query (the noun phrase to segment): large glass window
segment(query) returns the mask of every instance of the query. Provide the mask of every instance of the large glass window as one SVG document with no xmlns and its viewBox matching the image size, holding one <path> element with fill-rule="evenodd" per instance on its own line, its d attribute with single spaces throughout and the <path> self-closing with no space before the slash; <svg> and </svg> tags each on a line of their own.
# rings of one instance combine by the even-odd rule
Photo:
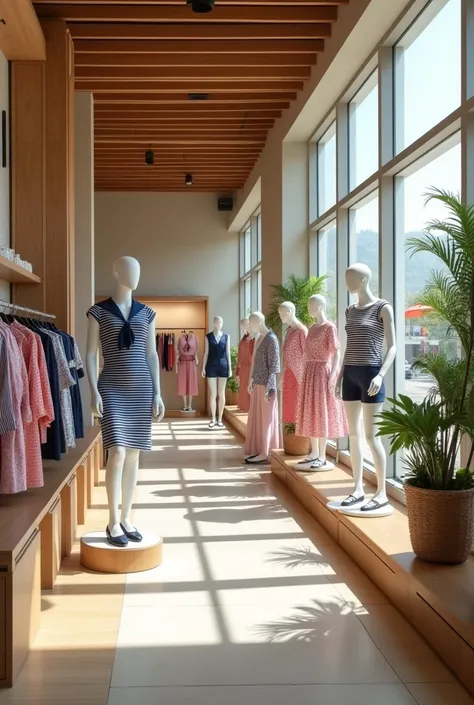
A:
<svg viewBox="0 0 474 705">
<path fill-rule="evenodd" d="M 334 221 L 325 227 L 319 230 L 317 234 L 318 258 L 318 270 L 319 274 L 328 276 L 325 283 L 327 300 L 327 311 L 329 319 L 333 321 L 337 321 L 337 243 L 336 222 Z"/>
<path fill-rule="evenodd" d="M 320 141 L 309 143 L 310 187 L 310 227 L 310 272 L 330 275 L 327 281 L 328 313 L 336 322 L 343 349 L 345 342 L 345 306 L 348 298 L 344 283 L 344 271 L 353 262 L 363 263 L 372 270 L 371 290 L 377 296 L 393 304 L 397 339 L 397 356 L 385 379 L 388 399 L 404 393 L 416 401 L 422 401 L 433 388 L 433 379 L 416 370 L 413 362 L 423 352 L 442 353 L 454 361 L 462 355 L 460 342 L 444 320 L 422 307 L 422 293 L 434 271 L 443 269 L 438 257 L 424 253 L 412 254 L 407 248 L 409 239 L 421 235 L 430 221 L 447 217 L 446 209 L 437 201 L 426 201 L 430 186 L 471 200 L 474 189 L 474 121 L 471 102 L 472 87 L 469 46 L 474 45 L 474 4 L 469 0 L 424 0 L 418 5 L 413 3 L 380 43 L 374 54 L 367 55 L 358 75 L 347 85 L 334 105 L 326 106 L 319 125 L 314 126 Z M 387 453 L 387 478 L 398 480 L 405 471 L 401 454 L 391 455 Z M 365 468 L 373 469 L 370 449 L 366 443 L 364 450 Z M 317 162 L 317 190 L 312 179 L 315 155 Z M 330 165 L 337 165 L 339 192 Z M 339 449 L 343 451 L 348 447 L 347 439 L 340 439 Z M 467 453 L 459 458 L 458 467 L 467 462 Z M 336 115 L 328 130 L 328 115 Z M 465 95 L 461 88 L 461 76 L 466 84 Z M 435 237 L 446 237 L 441 230 Z M 460 51 L 464 42 L 468 51 Z M 382 440 L 388 449 L 389 439 Z"/>
<path fill-rule="evenodd" d="M 397 246 L 403 250 L 404 276 L 397 277 L 396 301 L 399 326 L 397 333 L 399 344 L 397 392 L 406 394 L 419 403 L 430 393 L 434 381 L 428 376 L 413 369 L 413 363 L 420 353 L 431 352 L 435 354 L 442 352 L 452 358 L 459 358 L 461 354 L 460 342 L 444 322 L 436 319 L 424 307 L 420 307 L 420 295 L 430 278 L 431 272 L 442 268 L 438 259 L 428 253 L 411 254 L 407 249 L 408 239 L 421 236 L 429 220 L 443 220 L 447 214 L 445 207 L 437 201 L 426 201 L 426 193 L 431 186 L 459 194 L 461 187 L 461 148 L 458 134 L 446 143 L 440 145 L 431 156 L 427 155 L 420 163 L 416 162 L 396 178 L 396 228 Z M 404 471 L 401 456 L 396 468 L 399 473 Z"/>
<path fill-rule="evenodd" d="M 379 234 L 378 222 L 379 214 L 377 193 L 376 191 L 350 209 L 349 221 L 350 225 L 350 263 L 358 262 L 366 265 L 372 270 L 372 278 L 370 286 L 372 291 L 375 295 L 379 295 Z"/>
<path fill-rule="evenodd" d="M 349 183 L 351 190 L 363 182 L 378 169 L 378 93 L 377 72 L 374 72 L 367 80 L 349 103 Z"/>
<path fill-rule="evenodd" d="M 318 215 L 323 214 L 336 203 L 336 123 L 334 122 L 323 135 L 317 144 L 317 169 L 318 199 Z"/>
<path fill-rule="evenodd" d="M 412 26 L 395 46 L 395 88 L 396 147 L 399 152 L 434 126 L 460 105 L 461 97 L 461 0 L 433 0 Z"/>
<path fill-rule="evenodd" d="M 262 235 L 261 226 L 261 215 L 258 210 L 251 218 L 245 229 L 240 234 L 240 261 L 241 265 L 240 278 L 240 318 L 248 317 L 249 313 L 253 310 L 261 310 L 261 252 L 262 248 L 261 239 Z"/>
</svg>

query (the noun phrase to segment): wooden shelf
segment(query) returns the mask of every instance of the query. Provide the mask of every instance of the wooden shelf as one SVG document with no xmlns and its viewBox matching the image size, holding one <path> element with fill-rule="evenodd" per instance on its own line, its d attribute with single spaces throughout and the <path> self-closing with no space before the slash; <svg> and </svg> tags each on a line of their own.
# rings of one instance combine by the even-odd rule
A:
<svg viewBox="0 0 474 705">
<path fill-rule="evenodd" d="M 36 275 L 27 271 L 13 262 L 2 256 L 0 256 L 0 279 L 15 284 L 24 284 L 41 283 L 41 279 Z"/>
</svg>

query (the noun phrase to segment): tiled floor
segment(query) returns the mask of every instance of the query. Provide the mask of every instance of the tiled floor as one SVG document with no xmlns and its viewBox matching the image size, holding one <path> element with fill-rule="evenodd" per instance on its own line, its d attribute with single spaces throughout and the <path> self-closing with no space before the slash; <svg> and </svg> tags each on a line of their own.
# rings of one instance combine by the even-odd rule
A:
<svg viewBox="0 0 474 705">
<path fill-rule="evenodd" d="M 107 705 L 104 673 L 111 675 L 108 705 L 337 705 L 467 705 L 474 702 L 427 645 L 356 566 L 269 474 L 242 466 L 240 445 L 228 431 L 208 431 L 205 421 L 167 421 L 154 429 L 154 451 L 145 456 L 135 503 L 135 520 L 140 529 L 158 531 L 165 537 L 164 564 L 156 570 L 126 577 L 86 575 L 72 562 L 48 601 L 49 612 L 60 611 L 67 626 L 60 627 L 58 619 L 45 628 L 16 688 L 7 696 L 0 694 L 0 703 Z M 66 663 L 73 676 L 69 680 L 61 670 L 60 655 L 81 648 L 75 672 L 73 659 Z M 99 493 L 90 528 L 104 524 L 105 498 Z M 56 649 L 56 675 L 49 671 L 45 650 Z"/>
</svg>

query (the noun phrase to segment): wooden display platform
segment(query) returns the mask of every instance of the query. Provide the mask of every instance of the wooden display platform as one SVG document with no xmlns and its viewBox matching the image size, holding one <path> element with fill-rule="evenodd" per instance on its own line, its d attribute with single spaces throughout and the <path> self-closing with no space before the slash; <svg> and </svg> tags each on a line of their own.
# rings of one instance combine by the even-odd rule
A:
<svg viewBox="0 0 474 705">
<path fill-rule="evenodd" d="M 40 626 L 42 589 L 52 589 L 63 557 L 70 554 L 76 536 L 77 524 L 84 523 L 87 509 L 91 504 L 94 484 L 98 484 L 98 469 L 101 464 L 102 448 L 100 430 L 96 427 L 86 429 L 85 438 L 77 441 L 77 445 L 58 462 L 44 461 L 44 486 L 21 494 L 0 496 L 0 687 L 11 687 L 24 662 Z"/>
<path fill-rule="evenodd" d="M 286 486 L 303 506 L 387 596 L 405 617 L 423 636 L 469 690 L 474 694 L 474 555 L 463 564 L 456 566 L 446 566 L 424 563 L 416 558 L 411 547 L 406 509 L 401 503 L 391 500 L 394 510 L 391 516 L 380 518 L 355 518 L 327 508 L 328 502 L 345 498 L 353 488 L 352 474 L 348 470 L 337 466 L 330 472 L 318 473 L 296 470 L 294 466 L 301 458 L 286 456 L 281 449 L 271 453 L 271 470 Z M 226 408 L 225 419 L 238 433 L 245 435 L 247 415 L 232 408 Z M 370 486 L 366 481 L 367 495 L 371 495 Z"/>
<path fill-rule="evenodd" d="M 82 535 L 80 544 L 81 566 L 96 572 L 122 574 L 148 571 L 161 565 L 163 556 L 163 542 L 161 537 L 156 535 L 145 535 L 142 542 L 138 543 L 129 542 L 127 547 L 117 547 L 108 543 L 104 532 L 95 532 Z"/>
</svg>

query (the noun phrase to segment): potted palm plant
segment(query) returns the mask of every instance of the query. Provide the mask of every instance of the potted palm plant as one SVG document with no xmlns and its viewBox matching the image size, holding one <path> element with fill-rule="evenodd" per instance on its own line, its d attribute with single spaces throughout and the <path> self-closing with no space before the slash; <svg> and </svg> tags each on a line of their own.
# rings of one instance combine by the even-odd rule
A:
<svg viewBox="0 0 474 705">
<path fill-rule="evenodd" d="M 326 276 L 299 277 L 291 275 L 284 285 L 272 285 L 273 295 L 267 318 L 267 323 L 274 331 L 281 331 L 281 320 L 279 314 L 279 308 L 283 302 L 290 301 L 295 305 L 297 318 L 308 327 L 313 322 L 308 311 L 308 299 L 312 296 L 318 294 L 324 294 Z M 297 435 L 295 424 L 291 423 L 284 423 L 282 429 L 283 445 L 285 454 L 292 456 L 300 456 L 307 455 L 309 448 L 309 438 Z"/>
<path fill-rule="evenodd" d="M 239 384 L 234 374 L 235 370 L 237 366 L 238 348 L 237 346 L 231 346 L 231 363 L 233 374 L 227 381 L 226 386 L 226 400 L 228 405 L 237 405 L 238 403 Z"/>
<path fill-rule="evenodd" d="M 268 326 L 276 332 L 281 332 L 281 322 L 279 314 L 279 308 L 283 302 L 290 301 L 295 305 L 296 311 L 296 317 L 303 323 L 308 326 L 313 322 L 308 311 L 308 301 L 311 296 L 325 293 L 325 285 L 326 275 L 320 276 L 299 277 L 294 275 L 290 275 L 286 283 L 282 285 L 271 285 L 273 295 L 266 318 Z"/>
<path fill-rule="evenodd" d="M 443 267 L 431 273 L 428 283 L 419 299 L 419 303 L 428 307 L 448 324 L 448 330 L 459 339 L 463 353 L 460 359 L 450 359 L 446 354 L 422 354 L 415 360 L 414 367 L 430 375 L 434 382 L 432 392 L 419 404 L 404 394 L 391 401 L 394 407 L 380 412 L 379 435 L 390 436 L 391 452 L 405 451 L 404 463 L 407 470 L 405 487 L 410 536 L 414 552 L 421 559 L 429 562 L 457 564 L 466 560 L 471 550 L 474 527 L 474 475 L 470 468 L 474 452 L 474 206 L 465 206 L 454 194 L 431 188 L 427 200 L 435 199 L 446 206 L 449 215 L 445 221 L 432 220 L 423 235 L 407 242 L 411 253 L 424 252 L 436 255 Z M 460 467 L 460 446 L 463 435 L 468 439 L 470 448 L 464 467 Z"/>
</svg>

